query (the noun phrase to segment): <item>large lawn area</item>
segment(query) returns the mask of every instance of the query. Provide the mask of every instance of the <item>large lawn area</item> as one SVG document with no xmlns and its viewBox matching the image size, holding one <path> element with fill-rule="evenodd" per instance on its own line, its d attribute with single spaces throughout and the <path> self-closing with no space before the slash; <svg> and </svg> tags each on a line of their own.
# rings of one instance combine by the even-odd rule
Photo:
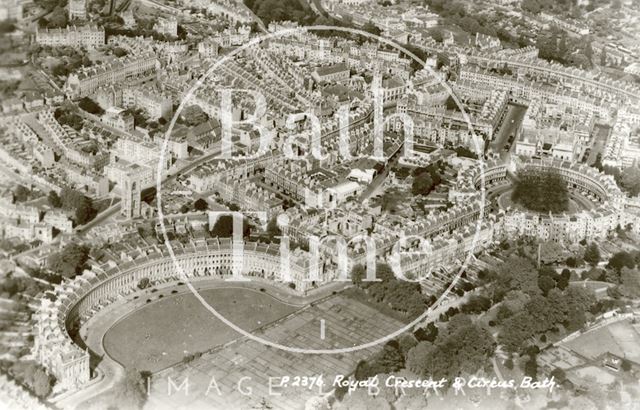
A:
<svg viewBox="0 0 640 410">
<path fill-rule="evenodd" d="M 204 352 L 241 336 L 214 316 L 190 293 L 176 295 L 170 295 L 148 304 L 128 315 L 116 323 L 105 335 L 103 342 L 105 350 L 112 358 L 124 365 L 155 372 L 180 362 L 189 354 Z M 243 329 L 251 331 L 293 312 L 299 307 L 286 304 L 265 293 L 245 288 L 219 288 L 199 291 L 205 300 L 221 314 Z"/>
</svg>

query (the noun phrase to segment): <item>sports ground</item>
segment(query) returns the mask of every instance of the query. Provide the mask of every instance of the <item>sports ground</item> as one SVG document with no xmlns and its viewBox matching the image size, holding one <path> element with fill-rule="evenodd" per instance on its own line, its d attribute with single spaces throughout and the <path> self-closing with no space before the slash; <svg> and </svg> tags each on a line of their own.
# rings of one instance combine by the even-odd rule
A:
<svg viewBox="0 0 640 410">
<path fill-rule="evenodd" d="M 590 358 L 595 358 L 607 352 L 612 353 L 620 357 L 625 357 L 636 362 L 640 362 L 640 334 L 637 327 L 629 320 L 623 320 L 600 328 L 595 330 L 590 331 L 565 344 L 568 348 L 585 357 Z"/>
<path fill-rule="evenodd" d="M 143 306 L 116 322 L 106 333 L 103 340 L 104 349 L 112 358 L 127 367 L 156 372 L 181 362 L 189 355 L 202 353 L 239 337 L 240 335 L 214 316 L 191 293 L 169 294 Z M 214 288 L 200 291 L 201 296 L 222 315 L 244 330 L 252 331 L 298 310 L 299 306 L 287 304 L 266 293 L 246 288 Z"/>
</svg>

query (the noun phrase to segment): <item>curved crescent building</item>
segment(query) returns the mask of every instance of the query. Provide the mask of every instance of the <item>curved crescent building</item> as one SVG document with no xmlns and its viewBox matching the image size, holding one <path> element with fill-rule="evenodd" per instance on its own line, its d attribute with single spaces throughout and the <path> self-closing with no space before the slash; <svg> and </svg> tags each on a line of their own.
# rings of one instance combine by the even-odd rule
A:
<svg viewBox="0 0 640 410">
<path fill-rule="evenodd" d="M 234 247 L 231 240 L 208 239 L 183 245 L 178 242 L 172 245 L 176 262 L 168 252 L 155 246 L 122 255 L 122 263 L 108 262 L 102 265 L 96 265 L 75 278 L 56 286 L 52 296 L 42 298 L 40 309 L 37 315 L 35 354 L 38 359 L 56 378 L 64 390 L 76 390 L 90 380 L 89 354 L 74 343 L 68 329 L 76 329 L 103 308 L 120 298 L 139 290 L 137 286 L 142 278 L 148 278 L 152 286 L 186 279 L 183 275 L 191 279 L 207 277 L 230 278 L 233 273 L 229 266 L 239 267 L 244 276 L 256 276 L 276 282 L 280 280 L 282 262 L 278 246 L 255 243 L 245 243 L 242 258 L 234 258 Z M 307 280 L 308 261 L 302 261 L 293 253 L 290 258 L 289 267 L 290 278 L 282 284 L 293 283 L 297 290 L 303 291 L 314 285 Z"/>
<path fill-rule="evenodd" d="M 614 181 L 612 176 L 604 174 L 589 166 L 557 160 L 544 160 L 531 159 L 517 162 L 514 167 L 495 162 L 488 163 L 483 171 L 487 188 L 510 184 L 509 173 L 517 169 L 540 170 L 557 174 L 566 182 L 569 190 L 582 194 L 597 206 L 593 209 L 571 214 L 549 215 L 526 211 L 510 209 L 499 210 L 495 233 L 497 239 L 519 236 L 530 236 L 544 241 L 549 240 L 565 243 L 574 243 L 584 240 L 591 241 L 603 238 L 619 225 L 624 226 L 628 223 L 624 209 L 626 198 Z M 473 185 L 477 190 L 480 186 L 480 171 L 473 178 Z"/>
</svg>

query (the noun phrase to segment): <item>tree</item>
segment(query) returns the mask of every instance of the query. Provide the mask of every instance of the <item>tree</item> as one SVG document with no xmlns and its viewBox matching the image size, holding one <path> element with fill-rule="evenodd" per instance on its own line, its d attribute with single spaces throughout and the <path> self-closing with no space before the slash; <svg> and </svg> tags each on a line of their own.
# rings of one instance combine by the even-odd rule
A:
<svg viewBox="0 0 640 410">
<path fill-rule="evenodd" d="M 97 212 L 93 207 L 93 202 L 81 192 L 71 188 L 65 187 L 60 193 L 60 198 L 62 202 L 62 208 L 71 211 L 75 211 L 75 217 L 76 223 L 83 225 L 91 220 L 96 216 Z"/>
<path fill-rule="evenodd" d="M 619 180 L 620 186 L 632 196 L 640 195 L 640 167 L 634 166 L 624 168 L 620 174 Z"/>
<path fill-rule="evenodd" d="M 493 284 L 493 293 L 492 298 L 494 303 L 501 301 L 509 291 L 515 290 L 531 296 L 541 293 L 538 283 L 538 274 L 532 262 L 528 259 L 523 257 L 512 255 L 497 267 L 497 279 Z"/>
<path fill-rule="evenodd" d="M 117 47 L 113 49 L 113 54 L 117 57 L 123 57 L 127 55 L 128 54 L 126 50 L 120 47 Z"/>
<path fill-rule="evenodd" d="M 544 296 L 546 296 L 550 290 L 554 288 L 556 284 L 555 280 L 551 277 L 546 275 L 541 275 L 538 280 L 538 285 L 542 292 Z"/>
<path fill-rule="evenodd" d="M 469 299 L 469 301 L 463 305 L 462 304 L 461 310 L 463 313 L 478 314 L 487 311 L 491 306 L 491 301 L 489 298 L 479 295 L 472 295 Z"/>
<path fill-rule="evenodd" d="M 583 258 L 584 258 L 585 262 L 586 262 L 593 266 L 596 266 L 600 260 L 601 256 L 600 255 L 600 251 L 598 245 L 595 243 L 591 243 L 586 247 Z"/>
<path fill-rule="evenodd" d="M 363 30 L 368 32 L 374 35 L 379 36 L 381 33 L 382 32 L 379 27 L 372 23 L 368 21 L 369 22 L 365 23 L 362 29 Z"/>
<path fill-rule="evenodd" d="M 83 225 L 89 222 L 94 219 L 97 214 L 97 210 L 93 206 L 92 200 L 84 195 L 81 200 L 76 204 L 75 215 L 75 220 L 78 225 Z"/>
<path fill-rule="evenodd" d="M 604 270 L 594 267 L 588 271 L 583 273 L 582 276 L 583 281 L 587 279 L 591 280 L 598 281 L 604 280 Z"/>
<path fill-rule="evenodd" d="M 409 351 L 418 344 L 418 341 L 414 335 L 410 334 L 402 334 L 398 340 L 399 349 L 403 357 L 406 357 Z"/>
<path fill-rule="evenodd" d="M 488 358 L 492 356 L 495 350 L 495 341 L 488 331 L 472 323 L 466 315 L 457 315 L 452 318 L 445 332 L 441 332 L 433 344 L 425 341 L 421 342 L 408 352 L 406 363 L 407 368 L 419 375 L 429 375 L 435 379 L 440 377 L 451 378 L 461 373 L 474 373 L 486 365 Z"/>
<path fill-rule="evenodd" d="M 628 252 L 624 251 L 620 251 L 615 254 L 611 257 L 607 266 L 608 268 L 613 269 L 618 272 L 620 272 L 622 268 L 626 267 L 630 269 L 634 268 L 636 264 L 634 257 Z"/>
<path fill-rule="evenodd" d="M 207 201 L 201 198 L 200 198 L 193 203 L 193 208 L 198 211 L 204 211 L 208 209 L 208 205 Z"/>
<path fill-rule="evenodd" d="M 552 172 L 535 171 L 525 170 L 518 173 L 518 179 L 512 193 L 511 198 L 514 202 L 519 203 L 529 210 L 544 213 L 558 213 L 568 210 L 569 196 L 566 184 L 562 177 Z"/>
<path fill-rule="evenodd" d="M 425 341 L 434 342 L 438 335 L 439 331 L 437 326 L 433 322 L 429 322 L 426 327 L 417 329 L 414 334 L 418 341 Z"/>
<path fill-rule="evenodd" d="M 38 368 L 33 375 L 33 379 L 31 384 L 34 394 L 38 397 L 42 398 L 46 398 L 51 393 L 52 389 L 53 378 L 44 371 L 44 369 Z"/>
<path fill-rule="evenodd" d="M 35 362 L 31 361 L 17 361 L 10 367 L 10 373 L 18 380 L 31 389 L 36 396 L 44 399 L 51 393 L 52 387 L 55 380 L 46 372 L 44 368 Z"/>
<path fill-rule="evenodd" d="M 82 109 L 87 112 L 98 116 L 104 114 L 104 110 L 100 107 L 100 105 L 90 98 L 85 96 L 79 101 L 78 106 Z"/>
<path fill-rule="evenodd" d="M 15 24 L 10 21 L 7 20 L 0 22 L 0 34 L 4 34 L 12 32 L 15 30 Z"/>
<path fill-rule="evenodd" d="M 423 372 L 424 366 L 430 359 L 434 354 L 437 348 L 432 343 L 425 341 L 421 341 L 413 348 L 409 351 L 406 360 L 406 365 L 408 369 L 417 374 L 422 374 Z"/>
<path fill-rule="evenodd" d="M 13 194 L 16 202 L 24 202 L 28 200 L 31 192 L 28 188 L 22 185 L 17 185 L 17 186 L 14 190 Z"/>
<path fill-rule="evenodd" d="M 60 208 L 62 205 L 62 201 L 59 195 L 54 190 L 50 190 L 48 194 L 47 199 L 50 206 L 56 208 Z"/>
<path fill-rule="evenodd" d="M 182 110 L 180 116 L 180 120 L 189 126 L 195 126 L 202 123 L 207 121 L 209 119 L 207 114 L 197 105 L 191 105 Z"/>
<path fill-rule="evenodd" d="M 133 408 L 137 409 L 142 408 L 147 399 L 146 380 L 149 376 L 146 372 L 141 372 L 133 368 L 127 368 L 125 371 L 125 376 L 123 380 L 113 388 L 113 394 L 119 406 L 123 408 Z"/>
<path fill-rule="evenodd" d="M 593 56 L 593 51 L 592 42 L 588 39 L 587 38 L 584 54 L 585 56 L 588 60 L 590 64 L 588 65 L 591 65 L 591 63 Z"/>
<path fill-rule="evenodd" d="M 274 216 L 268 221 L 266 232 L 267 230 L 267 235 L 269 236 L 270 240 L 272 240 L 276 237 L 281 235 L 281 231 L 279 227 L 278 228 L 277 220 L 276 216 Z"/>
<path fill-rule="evenodd" d="M 50 256 L 48 260 L 48 268 L 56 272 L 67 278 L 72 278 L 81 273 L 83 270 L 89 256 L 89 248 L 85 246 L 74 243 L 70 243 L 64 247 L 61 251 Z"/>
<path fill-rule="evenodd" d="M 433 181 L 428 173 L 424 173 L 416 176 L 413 181 L 411 190 L 413 195 L 416 196 L 420 195 L 424 196 L 429 194 L 434 185 Z"/>
<path fill-rule="evenodd" d="M 550 373 L 551 376 L 559 382 L 561 383 L 565 381 L 566 379 L 566 375 L 565 371 L 561 368 L 557 367 L 559 368 L 554 368 Z"/>
<path fill-rule="evenodd" d="M 398 342 L 394 340 L 386 343 L 381 351 L 372 357 L 370 364 L 370 372 L 375 374 L 390 373 L 398 371 L 404 368 L 404 358 L 399 348 Z"/>
<path fill-rule="evenodd" d="M 63 7 L 58 7 L 48 16 L 47 23 L 47 28 L 61 28 L 66 27 L 68 23 L 68 19 L 66 11 Z"/>
<path fill-rule="evenodd" d="M 621 362 L 621 366 L 622 370 L 626 372 L 630 371 L 632 367 L 631 363 L 628 359 L 624 358 L 623 358 Z"/>
<path fill-rule="evenodd" d="M 534 355 L 530 357 L 530 358 L 525 364 L 524 371 L 525 375 L 529 376 L 535 380 L 537 380 L 537 370 L 538 372 L 537 356 Z"/>
<path fill-rule="evenodd" d="M 504 364 L 507 369 L 512 370 L 514 367 L 514 363 L 512 358 L 510 357 L 505 360 Z"/>
<path fill-rule="evenodd" d="M 600 56 L 600 65 L 605 66 L 606 66 L 607 62 L 607 57 L 606 48 L 603 48 L 601 53 Z"/>
<path fill-rule="evenodd" d="M 143 289 L 147 288 L 150 284 L 150 281 L 148 277 L 142 277 L 138 282 L 137 286 L 139 289 Z"/>
</svg>

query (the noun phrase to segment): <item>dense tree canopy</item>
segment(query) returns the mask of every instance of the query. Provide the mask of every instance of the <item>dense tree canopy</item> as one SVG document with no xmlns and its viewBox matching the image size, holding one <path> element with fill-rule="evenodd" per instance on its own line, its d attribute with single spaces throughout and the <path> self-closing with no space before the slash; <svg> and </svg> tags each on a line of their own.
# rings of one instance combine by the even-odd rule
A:
<svg viewBox="0 0 640 410">
<path fill-rule="evenodd" d="M 207 201 L 201 198 L 200 198 L 193 202 L 193 208 L 198 211 L 204 211 L 208 209 L 208 205 Z"/>
<path fill-rule="evenodd" d="M 550 212 L 555 213 L 567 211 L 569 203 L 569 193 L 565 182 L 560 175 L 550 172 L 546 172 L 530 171 L 526 170 L 518 173 L 518 180 L 516 183 L 511 197 L 513 201 L 521 204 L 526 208 L 533 211 L 544 213 Z"/>
<path fill-rule="evenodd" d="M 94 100 L 88 97 L 84 97 L 78 102 L 78 106 L 85 111 L 95 115 L 101 115 L 105 112 L 104 111 Z"/>
<path fill-rule="evenodd" d="M 13 364 L 9 370 L 12 375 L 30 389 L 37 397 L 46 398 L 51 392 L 55 379 L 51 376 L 49 376 L 42 366 L 32 361 L 18 361 Z"/>
<path fill-rule="evenodd" d="M 582 287 L 568 287 L 564 292 L 557 289 L 551 289 L 546 297 L 542 295 L 533 296 L 525 305 L 523 310 L 505 319 L 502 323 L 498 339 L 508 352 L 516 352 L 526 346 L 531 338 L 548 331 L 561 324 L 571 331 L 580 329 L 585 323 L 587 318 L 585 314 L 595 303 L 595 297 L 590 290 Z"/>
<path fill-rule="evenodd" d="M 73 243 L 67 245 L 59 252 L 51 255 L 48 260 L 48 267 L 55 272 L 60 274 L 65 277 L 72 278 L 81 273 L 84 268 L 89 256 L 89 248 L 85 246 Z"/>
<path fill-rule="evenodd" d="M 367 297 L 373 302 L 383 304 L 398 312 L 411 318 L 414 318 L 423 313 L 427 306 L 426 304 L 427 300 L 421 291 L 421 287 L 418 283 L 403 280 L 396 278 L 390 267 L 386 264 L 378 264 L 376 267 L 376 277 L 380 281 L 363 281 L 366 275 L 366 271 L 363 266 L 357 265 L 352 268 L 351 274 L 352 282 L 365 292 Z"/>
<path fill-rule="evenodd" d="M 119 407 L 135 409 L 142 409 L 147 399 L 146 382 L 146 378 L 150 376 L 145 372 L 141 372 L 135 369 L 127 368 L 124 379 L 115 386 L 113 390 L 113 394 L 117 401 Z"/>
<path fill-rule="evenodd" d="M 615 254 L 611 257 L 607 266 L 608 267 L 616 271 L 621 272 L 622 268 L 626 267 L 630 269 L 634 268 L 636 264 L 635 258 L 628 252 L 624 251 L 620 251 Z"/>
<path fill-rule="evenodd" d="M 584 261 L 592 265 L 593 266 L 597 265 L 600 260 L 601 257 L 598 245 L 595 243 L 590 243 L 586 248 L 585 250 L 584 257 L 583 256 Z"/>
<path fill-rule="evenodd" d="M 460 374 L 474 373 L 485 366 L 488 360 L 494 353 L 496 345 L 494 339 L 488 331 L 469 320 L 465 315 L 460 314 L 452 317 L 446 329 L 438 335 L 434 343 L 423 341 L 409 351 L 406 361 L 407 368 L 418 375 L 429 376 L 435 379 L 442 377 L 450 379 Z"/>
<path fill-rule="evenodd" d="M 94 207 L 91 199 L 80 192 L 71 188 L 65 187 L 60 194 L 60 198 L 63 209 L 75 211 L 74 217 L 76 224 L 83 225 L 94 219 L 97 214 L 97 211 Z"/>
</svg>

